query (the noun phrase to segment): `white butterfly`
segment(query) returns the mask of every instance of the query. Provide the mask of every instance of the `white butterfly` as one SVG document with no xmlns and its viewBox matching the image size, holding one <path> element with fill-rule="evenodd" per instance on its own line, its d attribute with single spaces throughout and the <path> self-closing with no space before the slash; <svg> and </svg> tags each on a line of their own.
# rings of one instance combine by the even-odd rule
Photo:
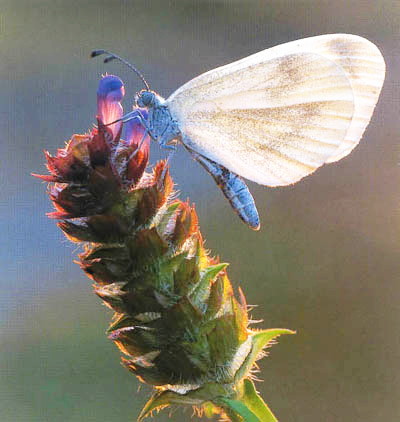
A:
<svg viewBox="0 0 400 422">
<path fill-rule="evenodd" d="M 147 107 L 149 114 L 147 121 L 142 117 L 138 108 L 124 116 L 123 121 L 137 118 L 142 121 L 151 137 L 165 147 L 174 148 L 169 142 L 179 140 L 213 176 L 240 217 L 253 229 L 259 229 L 258 214 L 252 197 L 245 183 L 239 176 L 266 186 L 281 186 L 295 183 L 324 164 L 337 161 L 349 154 L 358 143 L 371 117 L 383 84 L 385 73 L 384 59 L 376 46 L 362 37 L 345 34 L 330 34 L 303 39 L 276 46 L 232 63 L 207 72 L 186 83 L 165 100 L 150 89 L 142 76 L 147 89 L 137 93 L 136 102 L 138 107 Z M 102 50 L 94 52 L 93 56 L 106 53 Z M 111 54 L 107 61 L 119 57 Z"/>
</svg>

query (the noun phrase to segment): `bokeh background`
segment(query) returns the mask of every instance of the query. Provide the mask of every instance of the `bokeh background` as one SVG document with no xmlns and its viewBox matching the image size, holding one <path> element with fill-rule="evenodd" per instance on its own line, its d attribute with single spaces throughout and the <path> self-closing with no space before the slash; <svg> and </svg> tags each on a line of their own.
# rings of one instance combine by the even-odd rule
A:
<svg viewBox="0 0 400 422">
<path fill-rule="evenodd" d="M 31 177 L 30 172 L 44 172 L 42 149 L 54 152 L 74 133 L 84 133 L 94 122 L 97 81 L 105 71 L 119 75 L 126 81 L 127 93 L 125 105 L 128 109 L 140 84 L 133 74 L 116 63 L 106 65 L 87 57 L 93 48 L 108 48 L 133 61 L 160 94 L 166 96 L 195 75 L 277 44 L 322 33 L 346 32 L 361 35 L 377 44 L 385 57 L 388 70 L 382 96 L 361 144 L 350 156 L 335 164 L 328 165 L 292 187 L 270 189 L 250 184 L 261 214 L 262 230 L 256 234 L 242 225 L 210 178 L 182 149 L 175 158 L 171 170 L 183 198 L 190 197 L 196 204 L 207 246 L 231 264 L 229 272 L 235 286 L 242 286 L 250 303 L 259 305 L 253 312 L 253 319 L 264 319 L 262 326 L 295 328 L 299 334 L 281 339 L 261 365 L 259 390 L 282 422 L 368 422 L 400 420 L 400 286 L 399 281 L 400 89 L 400 3 L 396 0 L 372 0 L 166 1 L 0 0 L 0 151 L 1 169 L 0 416 L 1 422 L 61 422 L 134 421 L 150 390 L 145 386 L 138 392 L 138 381 L 119 365 L 119 352 L 104 333 L 111 315 L 91 291 L 90 282 L 72 261 L 79 249 L 69 243 L 44 213 L 52 210 L 45 193 L 46 185 Z M 166 411 L 156 420 L 191 421 L 191 412 L 176 411 L 170 420 Z M 151 161 L 163 156 L 155 144 Z"/>
</svg>

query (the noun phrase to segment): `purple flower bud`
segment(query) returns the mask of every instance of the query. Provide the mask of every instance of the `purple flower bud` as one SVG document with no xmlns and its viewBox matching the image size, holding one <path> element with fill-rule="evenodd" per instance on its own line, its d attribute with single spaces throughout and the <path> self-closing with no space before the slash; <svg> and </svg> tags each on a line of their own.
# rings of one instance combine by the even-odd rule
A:
<svg viewBox="0 0 400 422">
<path fill-rule="evenodd" d="M 97 93 L 97 113 L 100 120 L 106 125 L 115 121 L 121 118 L 123 114 L 123 109 L 121 103 L 125 93 L 123 82 L 119 77 L 112 75 L 107 75 L 100 80 Z M 115 138 L 123 124 L 119 122 L 109 126 Z"/>
<path fill-rule="evenodd" d="M 142 140 L 145 133 L 145 129 L 143 125 L 138 118 L 134 118 L 136 119 L 132 119 L 125 123 L 124 127 L 125 133 L 124 138 L 128 145 L 138 146 Z M 137 109 L 146 121 L 147 120 L 148 114 L 147 110 L 142 108 Z M 144 149 L 148 149 L 150 141 L 149 135 L 146 135 L 144 142 L 142 146 Z"/>
<path fill-rule="evenodd" d="M 150 145 L 150 138 L 140 120 L 136 118 L 127 121 L 124 125 L 124 137 L 126 144 L 132 151 L 128 163 L 127 178 L 136 182 L 140 179 L 147 165 L 148 161 Z M 147 110 L 139 108 L 137 110 L 145 120 L 147 120 L 148 114 Z"/>
</svg>

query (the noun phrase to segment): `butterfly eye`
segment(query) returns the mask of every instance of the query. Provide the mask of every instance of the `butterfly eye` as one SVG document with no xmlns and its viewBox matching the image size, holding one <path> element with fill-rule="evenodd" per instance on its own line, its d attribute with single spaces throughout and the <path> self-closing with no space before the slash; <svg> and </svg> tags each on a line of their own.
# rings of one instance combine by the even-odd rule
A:
<svg viewBox="0 0 400 422">
<path fill-rule="evenodd" d="M 136 100 L 138 108 L 139 107 L 151 107 L 153 104 L 154 106 L 155 95 L 154 93 L 147 91 L 141 91 L 138 95 Z"/>
</svg>

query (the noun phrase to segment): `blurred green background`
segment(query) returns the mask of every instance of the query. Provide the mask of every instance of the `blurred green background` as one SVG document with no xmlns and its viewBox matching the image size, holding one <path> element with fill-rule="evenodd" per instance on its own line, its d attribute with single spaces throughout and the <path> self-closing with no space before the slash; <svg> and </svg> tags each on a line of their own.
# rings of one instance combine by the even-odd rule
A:
<svg viewBox="0 0 400 422">
<path fill-rule="evenodd" d="M 126 108 L 130 107 L 135 91 L 142 87 L 133 74 L 117 64 L 102 65 L 101 61 L 87 59 L 93 48 L 108 48 L 133 61 L 156 90 L 165 97 L 195 75 L 274 45 L 316 34 L 342 32 L 362 35 L 378 45 L 386 60 L 388 71 L 382 95 L 364 139 L 352 154 L 338 163 L 326 166 L 294 186 L 274 190 L 250 184 L 261 214 L 262 232 L 252 232 L 239 221 L 208 175 L 181 150 L 173 161 L 172 172 L 183 199 L 190 197 L 196 204 L 207 246 L 231 264 L 229 272 L 234 284 L 243 288 L 250 304 L 260 305 L 252 312 L 254 319 L 265 319 L 261 326 L 295 328 L 299 334 L 282 339 L 262 363 L 258 388 L 282 422 L 371 422 L 400 420 L 400 344 L 399 175 L 400 91 L 399 86 L 400 4 L 397 0 L 197 1 L 57 1 L 0 1 L 0 64 L 1 194 L 0 397 L 0 422 L 62 422 L 133 421 L 150 391 L 145 385 L 138 394 L 138 381 L 119 365 L 119 352 L 104 333 L 111 315 L 91 292 L 90 282 L 72 261 L 78 251 L 44 215 L 52 209 L 45 194 L 46 186 L 30 176 L 30 172 L 44 172 L 42 149 L 54 152 L 74 133 L 84 133 L 94 122 L 97 81 L 103 72 L 117 73 L 127 82 Z M 191 421 L 191 411 L 176 411 L 171 418 L 175 421 Z M 155 144 L 151 161 L 164 155 Z M 158 416 L 159 421 L 170 420 L 166 411 Z"/>
</svg>

